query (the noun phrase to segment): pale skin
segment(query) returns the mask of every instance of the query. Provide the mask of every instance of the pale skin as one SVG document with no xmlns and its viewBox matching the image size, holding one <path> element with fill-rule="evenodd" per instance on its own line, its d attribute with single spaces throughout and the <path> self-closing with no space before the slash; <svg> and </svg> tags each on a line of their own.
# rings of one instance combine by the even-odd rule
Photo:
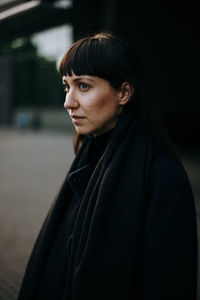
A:
<svg viewBox="0 0 200 300">
<path fill-rule="evenodd" d="M 64 75 L 62 79 L 65 89 L 66 95 L 64 105 L 70 116 L 77 132 L 83 135 L 92 134 L 95 136 L 102 134 L 111 129 L 115 126 L 123 107 L 130 99 L 133 94 L 133 88 L 128 82 L 124 82 L 118 90 L 114 89 L 107 80 L 94 76 L 85 75 L 77 76 L 73 73 L 72 76 Z"/>
</svg>

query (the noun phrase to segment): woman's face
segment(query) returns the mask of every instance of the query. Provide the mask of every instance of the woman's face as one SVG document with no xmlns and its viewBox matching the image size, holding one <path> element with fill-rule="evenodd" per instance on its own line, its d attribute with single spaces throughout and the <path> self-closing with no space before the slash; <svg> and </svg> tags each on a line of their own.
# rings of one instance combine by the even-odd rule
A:
<svg viewBox="0 0 200 300">
<path fill-rule="evenodd" d="M 121 97 L 121 92 L 113 88 L 108 81 L 98 77 L 85 75 L 77 76 L 73 73 L 72 76 L 63 76 L 63 83 L 65 87 L 66 96 L 64 106 L 68 112 L 71 118 L 77 132 L 84 135 L 88 134 L 92 134 L 96 136 L 101 134 L 113 128 L 115 125 L 122 110 Z"/>
</svg>

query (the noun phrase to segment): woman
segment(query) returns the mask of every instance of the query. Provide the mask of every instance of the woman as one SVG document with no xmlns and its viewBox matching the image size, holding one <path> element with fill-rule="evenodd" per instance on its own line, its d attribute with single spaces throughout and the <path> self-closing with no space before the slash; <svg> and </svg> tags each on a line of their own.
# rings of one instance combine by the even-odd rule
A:
<svg viewBox="0 0 200 300">
<path fill-rule="evenodd" d="M 64 106 L 72 119 L 76 132 L 74 143 L 76 156 L 59 194 L 46 219 L 38 237 L 29 262 L 18 299 L 71 299 L 75 300 L 86 299 L 143 299 L 147 300 L 176 299 L 195 299 L 197 279 L 197 237 L 194 201 L 190 185 L 186 174 L 170 143 L 168 138 L 145 92 L 137 59 L 131 50 L 112 34 L 103 32 L 82 39 L 73 44 L 61 60 L 60 69 L 66 95 Z"/>
</svg>

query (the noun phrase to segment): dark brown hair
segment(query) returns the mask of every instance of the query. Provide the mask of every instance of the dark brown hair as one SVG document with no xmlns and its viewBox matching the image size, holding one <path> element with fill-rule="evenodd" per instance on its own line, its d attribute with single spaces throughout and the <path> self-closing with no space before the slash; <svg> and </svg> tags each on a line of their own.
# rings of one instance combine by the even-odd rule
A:
<svg viewBox="0 0 200 300">
<path fill-rule="evenodd" d="M 62 76 L 67 75 L 72 76 L 73 73 L 78 76 L 83 75 L 87 75 L 96 76 L 108 80 L 115 89 L 119 89 L 123 82 L 127 81 L 132 85 L 134 92 L 131 100 L 125 105 L 126 109 L 131 110 L 134 118 L 139 118 L 155 140 L 159 143 L 163 150 L 169 154 L 181 164 L 174 145 L 171 140 L 158 111 L 152 101 L 149 90 L 147 93 L 147 84 L 144 84 L 143 68 L 138 55 L 128 46 L 116 36 L 109 32 L 101 32 L 99 33 L 85 37 L 75 42 L 64 55 L 60 63 L 59 69 Z M 74 140 L 74 146 L 75 154 L 79 150 L 83 136 L 75 133 Z"/>
</svg>

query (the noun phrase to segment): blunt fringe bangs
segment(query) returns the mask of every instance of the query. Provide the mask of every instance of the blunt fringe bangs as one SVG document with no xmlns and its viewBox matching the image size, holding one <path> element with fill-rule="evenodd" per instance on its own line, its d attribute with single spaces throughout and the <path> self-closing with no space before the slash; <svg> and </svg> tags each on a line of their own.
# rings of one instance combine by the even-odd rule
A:
<svg viewBox="0 0 200 300">
<path fill-rule="evenodd" d="M 99 77 L 108 80 L 115 89 L 119 88 L 124 81 L 128 81 L 134 85 L 135 79 L 133 75 L 133 68 L 132 63 L 127 59 L 131 57 L 128 53 L 129 49 L 125 47 L 122 43 L 119 43 L 116 37 L 109 33 L 100 33 L 95 35 L 84 38 L 74 43 L 65 54 L 62 59 L 59 66 L 61 75 L 63 76 L 65 75 L 72 76 L 72 72 L 77 76 L 86 75 Z"/>
</svg>

